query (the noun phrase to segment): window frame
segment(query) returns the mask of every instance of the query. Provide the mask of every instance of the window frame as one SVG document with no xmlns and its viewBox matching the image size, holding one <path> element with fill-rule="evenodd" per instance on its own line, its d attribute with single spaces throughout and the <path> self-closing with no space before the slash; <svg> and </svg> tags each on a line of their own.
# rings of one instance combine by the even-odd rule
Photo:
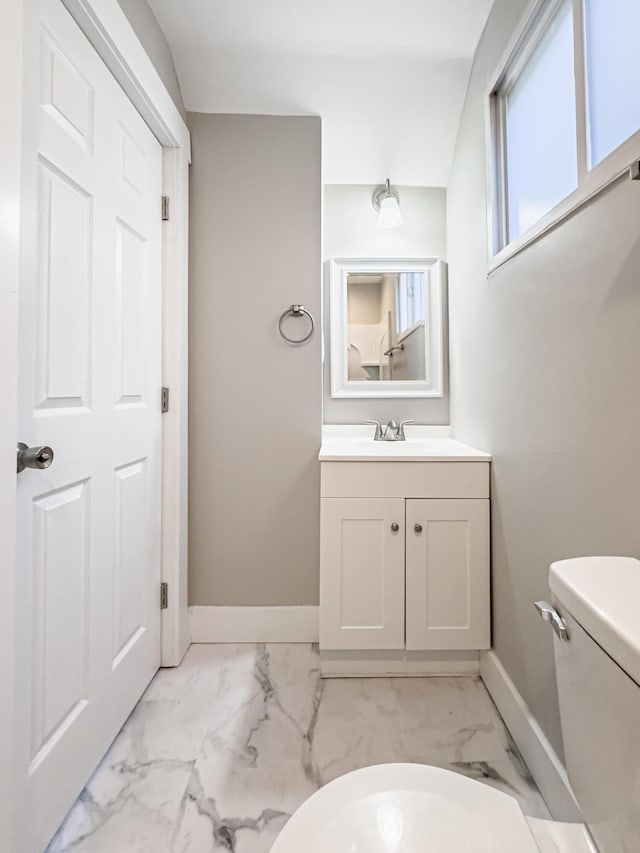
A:
<svg viewBox="0 0 640 853">
<path fill-rule="evenodd" d="M 396 334 L 399 342 L 403 339 L 426 322 L 426 301 L 425 296 L 426 290 L 429 286 L 429 281 L 423 272 L 419 271 L 408 272 L 404 271 L 398 273 L 399 280 L 396 292 Z M 411 321 L 407 325 L 400 329 L 399 326 L 403 313 L 407 314 L 407 320 L 409 320 L 409 314 L 408 305 L 409 299 L 407 295 L 407 311 L 403 312 L 401 302 L 402 302 L 401 291 L 406 283 L 405 276 L 420 277 L 420 294 L 423 298 L 419 300 L 415 300 L 415 292 L 411 296 Z M 421 308 L 421 312 L 422 316 L 416 318 L 416 302 Z M 416 286 L 414 281 L 412 281 L 412 287 Z"/>
<path fill-rule="evenodd" d="M 577 188 L 513 241 L 508 241 L 508 193 L 506 121 L 506 100 L 508 93 L 534 51 L 563 0 L 532 0 L 504 53 L 485 92 L 485 106 L 487 173 L 488 268 L 490 272 L 556 227 L 605 188 L 625 175 L 640 158 L 640 129 L 593 168 L 589 165 L 591 161 L 588 104 L 585 10 L 585 0 L 571 0 L 573 16 L 576 124 Z"/>
</svg>

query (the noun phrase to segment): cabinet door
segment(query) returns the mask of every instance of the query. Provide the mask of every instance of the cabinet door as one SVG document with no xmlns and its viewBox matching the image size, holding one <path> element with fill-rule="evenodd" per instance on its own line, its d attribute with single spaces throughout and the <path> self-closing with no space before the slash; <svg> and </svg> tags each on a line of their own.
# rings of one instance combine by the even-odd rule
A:
<svg viewBox="0 0 640 853">
<path fill-rule="evenodd" d="M 404 588 L 405 512 L 403 499 L 355 499 L 330 498 L 321 500 L 320 648 L 330 650 L 353 649 L 404 649 Z"/>
<path fill-rule="evenodd" d="M 481 649 L 490 647 L 489 501 L 476 499 L 460 500 L 414 500 L 406 501 L 407 546 L 406 551 L 406 648 L 412 650 Z"/>
</svg>

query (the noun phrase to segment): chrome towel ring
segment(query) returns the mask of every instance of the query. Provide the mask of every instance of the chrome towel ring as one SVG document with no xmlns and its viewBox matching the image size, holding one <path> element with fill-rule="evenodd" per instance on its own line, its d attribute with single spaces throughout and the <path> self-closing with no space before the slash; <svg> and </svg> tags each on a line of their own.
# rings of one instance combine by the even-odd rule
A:
<svg viewBox="0 0 640 853">
<path fill-rule="evenodd" d="M 315 322 L 310 312 L 302 305 L 292 304 L 280 317 L 278 324 L 279 333 L 284 340 L 291 344 L 303 344 L 310 340 L 314 333 L 315 327 Z M 283 322 L 288 316 L 299 317 L 305 316 L 309 319 L 310 325 L 310 329 L 306 336 L 299 339 L 293 339 L 287 336 L 283 330 Z"/>
</svg>

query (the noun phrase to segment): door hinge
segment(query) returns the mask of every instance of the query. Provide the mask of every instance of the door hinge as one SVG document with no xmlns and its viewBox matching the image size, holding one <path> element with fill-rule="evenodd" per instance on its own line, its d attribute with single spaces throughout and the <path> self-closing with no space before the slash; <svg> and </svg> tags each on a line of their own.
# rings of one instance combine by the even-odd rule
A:
<svg viewBox="0 0 640 853">
<path fill-rule="evenodd" d="M 161 610 L 168 609 L 168 585 L 166 582 L 162 582 L 161 585 L 160 600 L 160 604 Z"/>
<path fill-rule="evenodd" d="M 168 221 L 170 218 L 170 200 L 169 196 L 162 196 L 162 221 Z"/>
<path fill-rule="evenodd" d="M 169 387 L 163 387 L 161 397 L 161 412 L 166 414 L 169 410 Z"/>
</svg>

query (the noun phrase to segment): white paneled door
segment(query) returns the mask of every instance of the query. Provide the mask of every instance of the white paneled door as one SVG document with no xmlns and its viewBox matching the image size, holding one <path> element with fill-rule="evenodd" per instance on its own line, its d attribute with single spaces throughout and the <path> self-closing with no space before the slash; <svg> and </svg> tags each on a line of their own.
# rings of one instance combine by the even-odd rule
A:
<svg viewBox="0 0 640 853">
<path fill-rule="evenodd" d="M 160 649 L 161 247 L 161 147 L 59 0 L 44 0 L 41 6 L 38 130 L 38 187 L 37 258 L 32 279 L 25 282 L 20 297 L 20 378 L 19 439 L 32 446 L 50 445 L 56 456 L 48 470 L 24 470 L 18 477 L 18 568 L 24 584 L 20 612 L 30 621 L 28 666 L 29 724 L 28 836 L 24 849 L 40 853 L 159 666 Z"/>
</svg>

